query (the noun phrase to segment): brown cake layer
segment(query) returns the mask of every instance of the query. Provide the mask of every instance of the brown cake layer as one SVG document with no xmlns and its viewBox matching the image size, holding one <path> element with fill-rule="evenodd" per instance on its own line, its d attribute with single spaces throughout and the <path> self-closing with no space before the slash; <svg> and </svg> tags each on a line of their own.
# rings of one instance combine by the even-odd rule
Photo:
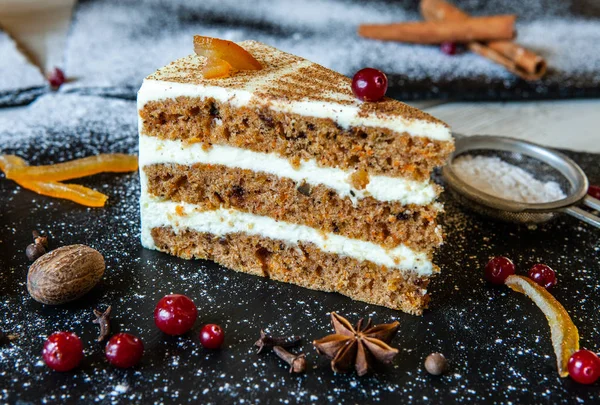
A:
<svg viewBox="0 0 600 405">
<path fill-rule="evenodd" d="M 322 185 L 312 187 L 305 183 L 299 184 L 293 180 L 265 173 L 227 167 L 220 165 L 196 164 L 192 166 L 173 164 L 155 164 L 142 168 L 148 177 L 148 193 L 168 200 L 196 204 L 203 210 L 212 210 L 222 207 L 235 209 L 284 221 L 303 225 L 355 239 L 365 240 L 391 248 L 403 243 L 416 250 L 429 253 L 443 241 L 436 231 L 437 209 L 432 206 L 404 206 L 399 203 L 380 202 L 370 197 L 359 199 L 355 207 L 349 197 L 342 198 L 334 190 Z"/>
<path fill-rule="evenodd" d="M 433 168 L 442 165 L 454 147 L 452 141 L 437 141 L 422 137 L 413 137 L 406 133 L 399 134 L 389 129 L 370 127 L 353 127 L 346 131 L 330 119 L 307 117 L 297 114 L 276 112 L 264 107 L 246 107 L 236 108 L 209 98 L 205 99 L 185 97 L 148 102 L 139 112 L 142 122 L 142 133 L 164 139 L 203 143 L 208 147 L 213 144 L 228 145 L 265 153 L 276 153 L 297 164 L 302 159 L 314 158 L 321 166 L 355 169 L 372 174 L 409 178 L 420 180 L 428 179 Z"/>
<path fill-rule="evenodd" d="M 240 233 L 230 234 L 223 237 L 187 230 L 176 233 L 170 227 L 152 228 L 151 233 L 157 249 L 186 259 L 199 258 L 212 260 L 234 270 L 266 277 L 316 290 L 338 292 L 353 299 L 401 310 L 419 316 L 430 300 L 425 291 L 430 279 L 410 273 L 404 273 L 368 262 L 323 252 L 311 244 L 288 245 L 280 241 Z"/>
</svg>

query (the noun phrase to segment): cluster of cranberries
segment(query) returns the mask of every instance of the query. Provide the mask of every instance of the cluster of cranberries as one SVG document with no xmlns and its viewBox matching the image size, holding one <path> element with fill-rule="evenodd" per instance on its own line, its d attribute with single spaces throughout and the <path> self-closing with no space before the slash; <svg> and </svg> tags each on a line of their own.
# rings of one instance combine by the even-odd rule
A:
<svg viewBox="0 0 600 405">
<path fill-rule="evenodd" d="M 600 378 L 600 359 L 594 352 L 587 350 L 579 350 L 573 354 L 569 360 L 568 365 L 569 374 L 572 379 L 579 383 L 586 384 L 592 384 Z M 491 259 L 485 267 L 484 278 L 489 282 L 493 284 L 503 284 L 508 276 L 515 274 L 515 267 L 512 261 L 505 257 L 496 257 Z M 549 266 L 542 264 L 536 264 L 529 270 L 528 277 L 544 288 L 549 289 L 556 284 L 556 274 Z"/>
<path fill-rule="evenodd" d="M 164 296 L 158 303 L 154 312 L 154 320 L 156 325 L 160 330 L 169 335 L 181 335 L 189 331 L 193 326 L 197 317 L 197 308 L 191 299 L 184 295 L 176 294 Z M 199 336 L 200 341 L 203 347 L 210 349 L 216 349 L 220 348 L 224 340 L 224 331 L 219 325 L 213 324 L 205 324 L 201 330 Z"/>
<path fill-rule="evenodd" d="M 491 259 L 486 265 L 484 273 L 484 278 L 489 282 L 493 284 L 502 285 L 508 276 L 515 274 L 515 267 L 512 261 L 505 257 L 499 256 Z M 552 288 L 557 282 L 555 270 L 544 264 L 535 264 L 529 271 L 528 276 L 538 284 L 547 289 Z"/>
<path fill-rule="evenodd" d="M 189 331 L 193 326 L 197 317 L 197 308 L 191 299 L 183 295 L 174 294 L 163 297 L 158 303 L 154 312 L 154 320 L 157 327 L 166 334 L 173 335 L 181 335 Z M 46 339 L 43 347 L 42 356 L 46 364 L 51 368 L 57 371 L 69 371 L 78 366 L 84 356 L 84 349 L 81 339 L 72 332 L 55 332 Z M 144 350 L 143 344 L 140 338 L 127 333 L 118 333 L 111 337 L 105 348 L 105 354 L 109 363 L 116 367 L 125 368 L 133 367 L 141 360 Z M 199 338 L 202 345 L 209 349 L 217 349 L 222 346 L 224 339 L 224 330 L 217 324 L 206 324 L 200 331 Z"/>
<path fill-rule="evenodd" d="M 42 352 L 42 356 L 46 364 L 51 368 L 57 371 L 68 371 L 73 369 L 78 366 L 84 356 L 83 345 L 80 338 L 75 334 L 71 332 L 55 332 L 47 338 L 44 344 Z M 126 333 L 117 333 L 106 343 L 105 354 L 109 363 L 117 367 L 124 368 L 134 367 L 140 360 L 144 351 L 144 347 L 141 339 L 133 335 Z"/>
</svg>

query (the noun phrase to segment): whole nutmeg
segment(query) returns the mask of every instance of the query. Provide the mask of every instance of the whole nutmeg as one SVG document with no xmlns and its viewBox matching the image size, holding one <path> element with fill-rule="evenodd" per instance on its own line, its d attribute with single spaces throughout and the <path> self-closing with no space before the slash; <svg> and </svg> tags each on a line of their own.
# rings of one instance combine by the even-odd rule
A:
<svg viewBox="0 0 600 405">
<path fill-rule="evenodd" d="M 57 305 L 72 301 L 86 294 L 98 283 L 104 273 L 105 267 L 104 257 L 97 251 L 85 245 L 78 244 L 58 248 L 40 257 L 30 266 L 27 278 L 27 289 L 32 298 L 43 304 Z"/>
<path fill-rule="evenodd" d="M 427 372 L 433 375 L 440 375 L 444 373 L 447 369 L 447 361 L 444 355 L 440 353 L 431 353 L 426 359 L 424 365 Z"/>
</svg>

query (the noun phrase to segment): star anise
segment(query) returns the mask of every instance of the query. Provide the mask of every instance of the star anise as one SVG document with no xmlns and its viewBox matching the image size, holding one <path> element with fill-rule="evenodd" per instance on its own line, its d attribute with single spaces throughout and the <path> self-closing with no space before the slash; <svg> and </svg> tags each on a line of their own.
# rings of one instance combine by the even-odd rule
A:
<svg viewBox="0 0 600 405">
<path fill-rule="evenodd" d="M 335 333 L 313 342 L 317 352 L 331 358 L 331 367 L 334 372 L 348 372 L 354 367 L 360 377 L 367 374 L 371 369 L 374 362 L 389 364 L 398 352 L 398 350 L 388 345 L 396 334 L 399 325 L 397 321 L 390 324 L 384 324 L 373 326 L 370 318 L 364 325 L 362 317 L 354 329 L 349 321 L 332 311 L 331 320 Z"/>
</svg>

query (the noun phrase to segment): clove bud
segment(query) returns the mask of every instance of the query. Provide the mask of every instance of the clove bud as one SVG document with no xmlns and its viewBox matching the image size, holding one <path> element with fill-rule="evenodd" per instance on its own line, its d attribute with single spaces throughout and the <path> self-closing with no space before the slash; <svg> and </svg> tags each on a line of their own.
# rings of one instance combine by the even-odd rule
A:
<svg viewBox="0 0 600 405">
<path fill-rule="evenodd" d="M 6 333 L 2 331 L 0 331 L 0 346 L 7 344 L 17 339 L 18 337 L 18 335 L 14 334 Z"/>
<path fill-rule="evenodd" d="M 99 325 L 100 329 L 100 333 L 97 339 L 98 342 L 101 342 L 107 338 L 110 334 L 110 316 L 112 308 L 110 305 L 106 310 L 107 311 L 102 312 L 96 309 L 93 310 L 93 312 L 96 317 L 92 322 Z"/>
<path fill-rule="evenodd" d="M 283 347 L 279 346 L 274 346 L 273 349 L 276 355 L 290 365 L 290 373 L 302 373 L 306 371 L 306 359 L 304 353 L 297 355 L 286 351 Z"/>
<path fill-rule="evenodd" d="M 257 354 L 261 353 L 264 348 L 272 348 L 275 346 L 279 346 L 285 348 L 293 347 L 297 345 L 302 341 L 302 337 L 298 336 L 280 337 L 273 337 L 265 333 L 263 329 L 260 332 L 260 338 L 256 341 L 254 345 L 259 348 Z"/>
</svg>

